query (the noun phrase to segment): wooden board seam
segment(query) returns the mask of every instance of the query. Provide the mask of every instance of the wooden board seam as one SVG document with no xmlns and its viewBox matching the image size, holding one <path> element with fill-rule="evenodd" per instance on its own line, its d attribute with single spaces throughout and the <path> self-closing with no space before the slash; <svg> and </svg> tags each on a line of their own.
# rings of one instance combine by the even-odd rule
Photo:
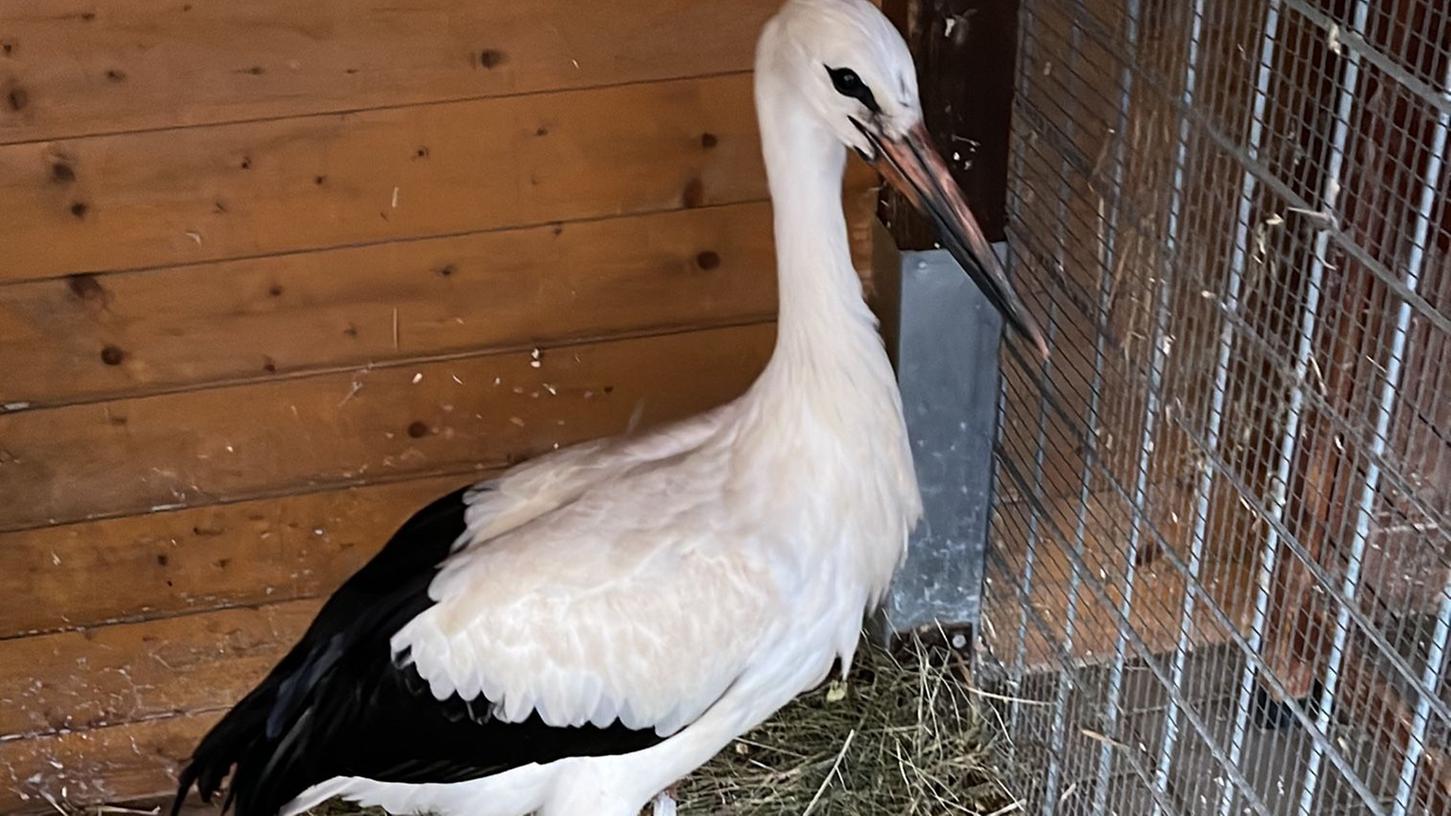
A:
<svg viewBox="0 0 1451 816">
<path fill-rule="evenodd" d="M 441 363 L 511 354 L 532 350 L 561 350 L 579 346 L 684 334 L 696 331 L 736 328 L 774 322 L 775 312 L 742 315 L 733 319 L 677 324 L 665 323 L 600 334 L 571 334 L 538 342 L 505 344 L 425 355 L 396 358 L 362 364 L 315 366 L 252 377 L 229 377 L 182 385 L 157 387 L 119 392 L 98 392 L 81 398 L 39 403 L 21 402 L 0 405 L 0 417 L 79 406 L 188 393 L 222 388 L 299 380 L 348 372 L 364 373 L 401 367 Z M 0 527 L 0 532 L 11 531 Z"/>
<path fill-rule="evenodd" d="M 164 133 L 252 124 L 282 122 L 321 117 L 341 116 L 451 104 L 548 96 L 700 80 L 723 78 L 752 74 L 754 70 L 742 69 L 576 86 L 556 89 L 494 94 L 469 95 L 369 106 L 335 109 L 325 109 L 312 112 L 211 121 L 187 125 L 174 125 L 126 130 L 88 132 L 48 138 L 44 137 L 11 141 L 0 141 L 0 147 L 36 145 L 129 135 Z"/>
<path fill-rule="evenodd" d="M 392 483 L 384 478 L 346 479 L 326 483 L 306 482 L 280 486 L 272 490 L 231 495 L 209 501 L 154 505 L 145 512 L 153 513 L 293 495 L 309 492 Z M 665 331 L 617 334 L 595 342 L 577 341 L 521 347 L 558 352 L 585 346 L 608 346 L 631 341 L 689 335 L 702 330 L 716 331 L 765 326 L 774 324 L 774 315 L 758 319 L 726 322 L 703 329 L 698 327 Z M 349 366 L 287 378 L 295 380 L 360 371 L 388 370 L 415 365 L 481 359 L 519 353 L 520 347 L 508 350 L 469 351 L 363 367 Z M 17 533 L 29 530 L 131 516 L 134 512 L 98 514 L 56 522 L 45 521 L 0 528 L 0 533 Z M 508 461 L 478 462 L 472 470 L 481 471 L 500 469 L 509 466 Z M 173 393 L 194 393 L 202 389 L 184 389 Z M 411 473 L 398 481 L 407 481 L 418 475 Z M 435 472 L 434 476 L 450 475 L 446 472 Z M 243 386 L 257 384 L 249 381 L 239 384 Z M 52 409 L 44 408 L 33 411 L 37 413 Z M 274 380 L 262 380 L 268 384 Z"/>
<path fill-rule="evenodd" d="M 363 488 L 420 483 L 453 478 L 474 483 L 495 477 L 508 469 L 503 467 L 481 469 L 470 468 L 445 468 L 417 473 L 407 473 L 375 479 L 364 483 L 333 486 L 317 485 L 279 490 L 280 495 L 268 493 L 248 498 L 225 498 L 209 504 L 190 505 L 159 512 L 166 514 L 204 507 L 216 507 L 283 498 L 292 498 L 341 492 Z M 22 631 L 0 634 L 0 649 L 7 642 L 29 638 L 86 631 L 111 626 L 146 623 L 158 620 L 235 609 L 259 608 L 277 603 L 315 599 L 320 595 L 304 592 L 293 594 L 275 593 L 258 602 L 219 602 L 210 606 L 178 610 L 162 610 L 100 619 L 77 625 L 40 627 Z M 46 529 L 93 523 L 97 520 L 77 520 L 54 525 L 46 525 Z M 378 546 L 382 545 L 381 535 L 391 534 L 392 530 L 380 531 Z M 108 519 L 127 518 L 123 515 Z"/>
<path fill-rule="evenodd" d="M 72 735 L 87 734 L 113 728 L 120 728 L 196 716 L 221 713 L 229 710 L 231 706 L 201 706 L 194 709 L 177 710 L 136 716 L 121 720 L 90 725 L 0 735 L 0 743 L 20 742 L 50 739 Z"/>
<path fill-rule="evenodd" d="M 331 252 L 462 238 L 501 233 L 524 232 L 548 227 L 582 225 L 646 218 L 683 211 L 680 206 L 668 207 L 568 219 L 543 221 L 467 230 L 403 236 L 370 241 L 359 241 L 289 250 L 167 263 L 67 273 L 59 275 L 11 279 L 0 279 L 0 295 L 10 286 L 31 284 L 80 275 L 102 278 L 177 269 L 198 269 L 238 262 L 292 258 Z M 703 203 L 691 209 L 706 211 L 770 202 L 768 198 L 757 197 L 739 200 Z"/>
</svg>

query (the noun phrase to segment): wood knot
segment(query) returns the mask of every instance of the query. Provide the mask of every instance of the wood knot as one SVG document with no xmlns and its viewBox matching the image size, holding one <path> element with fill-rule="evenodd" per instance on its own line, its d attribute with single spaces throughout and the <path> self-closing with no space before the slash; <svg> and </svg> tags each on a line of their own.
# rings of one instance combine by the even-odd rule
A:
<svg viewBox="0 0 1451 816">
<path fill-rule="evenodd" d="M 507 60 L 507 55 L 503 52 L 499 50 L 490 48 L 482 50 L 479 55 L 479 64 L 486 69 L 492 69 L 504 64 Z"/>
<path fill-rule="evenodd" d="M 108 366 L 118 366 L 122 364 L 126 357 L 124 350 L 115 345 L 106 345 L 101 351 L 100 357 L 103 363 Z"/>
<path fill-rule="evenodd" d="M 73 203 L 69 209 L 70 213 L 77 219 L 84 219 L 88 213 L 90 207 L 84 202 L 78 202 Z"/>
<path fill-rule="evenodd" d="M 703 182 L 697 177 L 690 180 L 686 185 L 682 193 L 681 200 L 682 205 L 686 208 L 696 208 L 704 204 L 705 194 Z"/>
<path fill-rule="evenodd" d="M 67 285 L 72 294 L 77 298 L 83 301 L 105 301 L 105 290 L 93 274 L 80 273 L 67 276 Z"/>
<path fill-rule="evenodd" d="M 701 135 L 700 140 L 702 147 L 707 150 L 712 149 L 718 145 L 719 141 L 718 137 L 714 133 L 706 132 Z"/>
<path fill-rule="evenodd" d="M 714 251 L 707 250 L 699 253 L 696 257 L 696 264 L 700 269 L 709 271 L 718 268 L 721 262 L 719 254 Z"/>
<path fill-rule="evenodd" d="M 62 161 L 58 161 L 53 164 L 51 168 L 51 176 L 53 181 L 62 184 L 67 184 L 73 182 L 76 177 L 74 170 L 70 165 Z"/>
<path fill-rule="evenodd" d="M 26 108 L 29 102 L 29 97 L 24 88 L 16 87 L 10 90 L 7 95 L 7 104 L 10 109 L 17 112 Z"/>
<path fill-rule="evenodd" d="M 406 430 L 409 437 L 415 439 L 419 439 L 425 437 L 430 433 L 430 429 L 428 425 L 419 419 L 409 424 Z"/>
</svg>

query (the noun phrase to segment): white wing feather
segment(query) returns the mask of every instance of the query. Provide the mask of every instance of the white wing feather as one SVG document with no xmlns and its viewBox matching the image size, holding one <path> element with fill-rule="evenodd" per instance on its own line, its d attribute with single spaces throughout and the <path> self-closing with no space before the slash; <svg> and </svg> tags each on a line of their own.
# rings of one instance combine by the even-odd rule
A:
<svg viewBox="0 0 1451 816">
<path fill-rule="evenodd" d="M 436 604 L 410 622 L 391 640 L 395 653 L 404 651 L 439 700 L 456 693 L 468 700 L 482 693 L 502 719 L 518 722 L 536 712 L 551 726 L 606 725 L 613 721 L 669 735 L 692 721 L 721 696 L 743 670 L 757 642 L 781 616 L 775 575 L 741 543 L 738 516 L 722 506 L 724 462 L 701 451 L 660 461 L 654 456 L 691 447 L 701 438 L 693 424 L 653 438 L 648 450 L 596 452 L 582 463 L 559 462 L 506 486 L 517 491 L 525 483 L 548 493 L 554 508 L 526 514 L 511 503 L 505 521 L 479 516 L 480 527 L 494 536 L 466 541 L 444 565 L 429 589 Z"/>
</svg>

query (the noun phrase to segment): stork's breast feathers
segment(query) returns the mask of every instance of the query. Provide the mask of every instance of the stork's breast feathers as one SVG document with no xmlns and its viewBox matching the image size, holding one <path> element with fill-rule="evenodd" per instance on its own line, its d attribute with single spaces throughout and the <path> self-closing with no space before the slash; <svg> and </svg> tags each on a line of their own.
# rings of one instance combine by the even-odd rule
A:
<svg viewBox="0 0 1451 816">
<path fill-rule="evenodd" d="M 394 652 L 413 664 L 437 698 L 488 699 L 495 717 L 517 723 L 536 711 L 549 726 L 607 725 L 614 722 L 667 735 L 690 723 L 714 703 L 743 671 L 771 622 L 782 619 L 776 583 L 747 547 L 727 546 L 726 533 L 708 522 L 709 509 L 701 506 L 680 515 L 651 515 L 647 501 L 634 518 L 602 517 L 597 509 L 617 505 L 602 496 L 599 502 L 584 500 L 450 558 L 429 590 L 437 603 L 400 630 L 391 640 Z"/>
</svg>

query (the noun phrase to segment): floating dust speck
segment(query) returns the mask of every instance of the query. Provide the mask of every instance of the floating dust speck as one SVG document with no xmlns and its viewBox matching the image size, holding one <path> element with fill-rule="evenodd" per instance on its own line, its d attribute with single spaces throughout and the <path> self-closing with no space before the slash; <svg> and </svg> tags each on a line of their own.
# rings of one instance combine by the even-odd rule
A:
<svg viewBox="0 0 1451 816">
<path fill-rule="evenodd" d="M 418 384 L 422 382 L 424 376 L 420 371 L 413 376 L 412 380 L 412 384 Z"/>
<path fill-rule="evenodd" d="M 363 384 L 359 381 L 355 380 L 351 383 L 349 392 L 346 394 L 338 404 L 338 407 L 341 407 L 354 398 L 359 391 L 363 388 Z"/>
</svg>

